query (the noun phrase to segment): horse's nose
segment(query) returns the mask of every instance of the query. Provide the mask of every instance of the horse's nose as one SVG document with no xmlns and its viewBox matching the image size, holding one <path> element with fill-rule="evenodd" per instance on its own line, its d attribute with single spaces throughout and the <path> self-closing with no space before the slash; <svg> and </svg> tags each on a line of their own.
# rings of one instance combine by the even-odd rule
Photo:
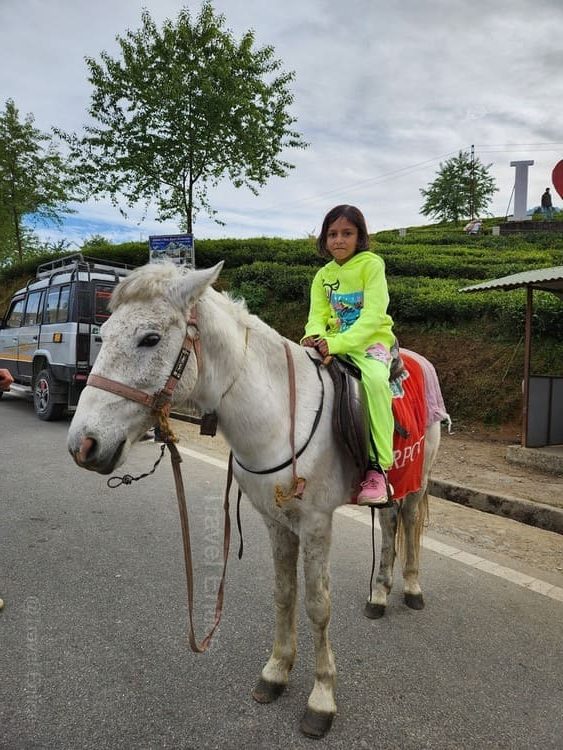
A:
<svg viewBox="0 0 563 750">
<path fill-rule="evenodd" d="M 93 438 L 87 437 L 80 438 L 79 449 L 72 455 L 79 466 L 84 466 L 92 461 L 95 455 L 97 447 L 97 443 Z"/>
</svg>

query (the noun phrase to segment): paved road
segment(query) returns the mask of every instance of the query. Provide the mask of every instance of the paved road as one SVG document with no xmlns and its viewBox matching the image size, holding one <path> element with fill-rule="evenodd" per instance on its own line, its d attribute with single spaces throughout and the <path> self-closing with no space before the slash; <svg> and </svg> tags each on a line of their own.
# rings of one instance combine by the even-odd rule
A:
<svg viewBox="0 0 563 750">
<path fill-rule="evenodd" d="M 312 646 L 303 606 L 300 611 L 299 654 L 288 692 L 273 706 L 259 706 L 248 695 L 269 651 L 272 628 L 272 569 L 265 531 L 253 510 L 244 505 L 245 553 L 242 562 L 231 556 L 224 620 L 213 649 L 205 655 L 193 655 L 186 646 L 185 594 L 179 528 L 170 467 L 162 465 L 154 476 L 132 486 L 109 491 L 103 477 L 76 469 L 65 452 L 66 424 L 41 424 L 26 403 L 5 397 L 0 405 L 0 592 L 6 603 L 0 615 L 0 747 L 12 750 L 39 748 L 52 750 L 107 749 L 308 748 L 312 743 L 299 735 L 298 723 L 312 684 Z M 473 559 L 461 556 L 445 537 L 431 537 L 423 554 L 423 584 L 428 606 L 422 613 L 406 609 L 397 590 L 384 621 L 367 621 L 362 615 L 370 556 L 369 531 L 361 512 L 348 509 L 336 515 L 333 551 L 333 618 L 331 632 L 339 672 L 338 695 L 339 712 L 329 737 L 318 743 L 319 747 L 405 749 L 560 748 L 563 731 L 563 602 L 553 597 L 563 586 L 562 575 L 542 588 L 552 596 L 532 591 L 530 582 L 482 563 L 482 551 Z M 198 566 L 200 634 L 214 598 L 205 588 L 217 576 L 224 470 L 186 455 L 194 553 Z M 144 444 L 130 457 L 127 472 L 145 472 L 158 452 L 153 444 Z"/>
</svg>

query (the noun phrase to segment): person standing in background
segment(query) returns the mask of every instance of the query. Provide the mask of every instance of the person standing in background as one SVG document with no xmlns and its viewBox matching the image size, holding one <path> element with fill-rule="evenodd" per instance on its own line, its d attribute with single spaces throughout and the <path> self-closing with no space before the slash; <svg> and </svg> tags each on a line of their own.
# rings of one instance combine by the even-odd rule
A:
<svg viewBox="0 0 563 750">
<path fill-rule="evenodd" d="M 541 208 L 545 218 L 551 220 L 553 216 L 553 209 L 552 198 L 549 187 L 547 188 L 541 198 Z"/>
</svg>

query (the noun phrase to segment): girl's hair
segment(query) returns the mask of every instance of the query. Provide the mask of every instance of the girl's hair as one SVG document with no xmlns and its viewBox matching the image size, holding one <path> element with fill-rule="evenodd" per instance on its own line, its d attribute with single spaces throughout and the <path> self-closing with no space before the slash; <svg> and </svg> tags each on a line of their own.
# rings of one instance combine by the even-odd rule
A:
<svg viewBox="0 0 563 750">
<path fill-rule="evenodd" d="M 364 251 L 369 249 L 369 237 L 365 218 L 359 209 L 353 206 L 343 204 L 335 207 L 326 214 L 322 225 L 321 232 L 317 240 L 317 250 L 322 257 L 332 259 L 332 256 L 328 250 L 326 243 L 329 226 L 343 216 L 358 229 L 358 239 L 356 252 Z"/>
</svg>

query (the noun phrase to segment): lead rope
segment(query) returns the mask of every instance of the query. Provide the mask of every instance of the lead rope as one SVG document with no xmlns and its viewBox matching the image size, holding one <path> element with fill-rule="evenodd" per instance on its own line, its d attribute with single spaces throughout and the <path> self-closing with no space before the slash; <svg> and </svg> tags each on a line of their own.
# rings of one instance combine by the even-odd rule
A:
<svg viewBox="0 0 563 750">
<path fill-rule="evenodd" d="M 179 354 L 164 388 L 154 394 L 150 394 L 102 376 L 90 375 L 87 384 L 118 395 L 149 407 L 164 444 L 161 449 L 161 455 L 155 463 L 152 470 L 136 477 L 127 474 L 122 477 L 111 477 L 108 481 L 108 486 L 113 487 L 139 480 L 153 473 L 162 459 L 166 445 L 170 452 L 180 516 L 186 577 L 189 622 L 188 639 L 191 649 L 197 653 L 203 653 L 209 648 L 212 637 L 221 620 L 224 595 L 224 588 L 230 541 L 229 491 L 232 483 L 232 457 L 229 461 L 227 485 L 224 500 L 224 513 L 223 568 L 217 594 L 213 626 L 198 645 L 194 630 L 193 601 L 194 582 L 189 524 L 185 493 L 180 466 L 182 459 L 175 444 L 177 440 L 173 433 L 168 420 L 173 392 L 182 375 L 192 350 L 194 350 L 200 371 L 202 357 L 196 315 L 195 305 L 188 316 L 186 334 Z M 189 335 L 189 326 L 195 327 L 195 334 Z M 240 554 L 242 554 L 242 536 Z"/>
<path fill-rule="evenodd" d="M 198 645 L 194 629 L 193 598 L 194 584 L 189 523 L 183 481 L 180 466 L 182 460 L 175 443 L 166 443 L 170 451 L 179 509 L 181 524 L 187 587 L 187 596 L 189 619 L 188 641 L 193 652 L 204 653 L 209 647 L 214 633 L 220 622 L 222 614 L 226 573 L 230 542 L 229 490 L 232 479 L 232 466 L 230 461 L 229 463 L 227 486 L 224 499 L 224 528 L 223 551 L 223 566 L 221 578 L 218 589 L 214 617 L 214 622 L 211 628 Z"/>
<path fill-rule="evenodd" d="M 128 485 L 154 473 L 161 460 L 167 446 L 170 452 L 180 517 L 186 577 L 187 597 L 189 621 L 188 626 L 188 640 L 191 650 L 197 653 L 202 653 L 208 650 L 214 633 L 220 622 L 222 615 L 224 595 L 224 588 L 230 543 L 230 535 L 231 529 L 229 509 L 229 497 L 232 480 L 232 453 L 229 459 L 227 482 L 223 504 L 224 512 L 223 567 L 217 594 L 213 626 L 198 645 L 195 633 L 193 606 L 194 581 L 189 523 L 185 491 L 180 466 L 182 459 L 176 446 L 166 416 L 162 415 L 158 425 L 163 431 L 165 439 L 161 448 L 161 453 L 152 470 L 136 477 L 127 474 L 122 477 L 116 476 L 110 478 L 107 483 L 109 487 L 114 488 L 123 484 Z M 237 520 L 241 537 L 239 560 L 242 555 L 243 546 L 239 512 L 237 507 Z M 240 489 L 236 505 L 240 505 Z"/>
</svg>

